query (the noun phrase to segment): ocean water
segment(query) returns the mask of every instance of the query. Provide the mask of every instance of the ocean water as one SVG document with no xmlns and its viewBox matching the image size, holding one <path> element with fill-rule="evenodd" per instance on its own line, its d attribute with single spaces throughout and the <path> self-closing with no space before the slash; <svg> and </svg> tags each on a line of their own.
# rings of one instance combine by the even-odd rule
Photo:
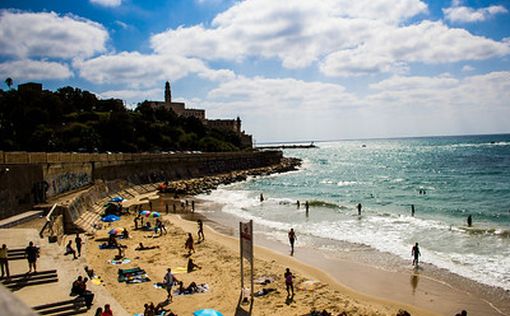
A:
<svg viewBox="0 0 510 316">
<path fill-rule="evenodd" d="M 264 177 L 252 178 L 244 182 L 222 187 L 200 198 L 224 204 L 222 212 L 244 219 L 253 219 L 260 231 L 283 243 L 287 243 L 286 232 L 292 227 L 297 231 L 299 244 L 322 248 L 331 251 L 347 251 L 345 244 L 368 247 L 409 260 L 412 244 L 419 242 L 422 254 L 421 260 L 482 283 L 510 290 L 510 135 L 472 136 L 339 141 L 316 143 L 320 148 L 313 149 L 285 150 L 285 156 L 304 159 L 300 171 Z M 473 227 L 467 228 L 466 219 L 470 213 L 473 218 Z M 310 202 L 309 217 L 305 216 L 304 201 Z M 362 216 L 357 216 L 357 203 L 362 203 Z M 412 203 L 416 209 L 415 217 L 410 216 Z M 259 194 L 264 193 L 265 201 L 260 203 Z M 301 207 L 297 209 L 296 200 L 301 201 Z M 427 194 L 418 194 L 423 189 Z"/>
</svg>

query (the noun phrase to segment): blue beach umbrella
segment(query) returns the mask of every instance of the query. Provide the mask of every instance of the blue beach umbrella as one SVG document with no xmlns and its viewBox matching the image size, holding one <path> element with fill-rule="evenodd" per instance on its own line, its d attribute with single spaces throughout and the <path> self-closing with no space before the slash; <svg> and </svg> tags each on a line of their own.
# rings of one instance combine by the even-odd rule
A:
<svg viewBox="0 0 510 316">
<path fill-rule="evenodd" d="M 198 310 L 193 313 L 194 316 L 223 316 L 223 314 L 218 311 L 217 311 L 213 309 L 201 309 L 203 310 Z"/>
<path fill-rule="evenodd" d="M 118 196 L 113 198 L 109 201 L 112 202 L 121 202 L 125 199 L 119 196 Z"/>
<path fill-rule="evenodd" d="M 102 218 L 101 217 L 101 221 L 106 222 L 112 222 L 120 220 L 120 217 L 119 217 L 115 215 L 111 214 L 106 216 Z"/>
</svg>

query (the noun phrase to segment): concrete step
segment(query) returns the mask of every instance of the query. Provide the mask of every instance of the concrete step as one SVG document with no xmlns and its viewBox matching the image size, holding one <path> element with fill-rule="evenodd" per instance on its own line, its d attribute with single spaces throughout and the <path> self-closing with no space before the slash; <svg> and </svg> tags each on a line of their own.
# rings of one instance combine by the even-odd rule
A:
<svg viewBox="0 0 510 316">
<path fill-rule="evenodd" d="M 44 211 L 38 210 L 32 210 L 26 212 L 9 217 L 2 220 L 0 220 L 0 228 L 7 228 L 12 227 L 31 220 L 40 217 L 44 215 Z"/>
</svg>

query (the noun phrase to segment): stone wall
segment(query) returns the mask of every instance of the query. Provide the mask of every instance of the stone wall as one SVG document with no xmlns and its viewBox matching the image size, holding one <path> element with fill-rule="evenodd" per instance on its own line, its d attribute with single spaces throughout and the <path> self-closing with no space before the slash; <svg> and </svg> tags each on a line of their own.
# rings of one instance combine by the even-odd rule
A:
<svg viewBox="0 0 510 316">
<path fill-rule="evenodd" d="M 173 180 L 212 175 L 237 170 L 241 170 L 272 165 L 280 162 L 283 154 L 279 151 L 218 153 L 210 153 L 188 154 L 184 153 L 166 154 L 140 153 L 136 154 L 126 153 L 112 154 L 52 153 L 24 152 L 0 152 L 0 219 L 8 217 L 28 209 L 34 205 L 45 202 L 48 198 L 88 186 L 98 180 L 110 181 L 115 180 L 123 180 L 133 184 L 153 183 L 166 180 Z"/>
</svg>

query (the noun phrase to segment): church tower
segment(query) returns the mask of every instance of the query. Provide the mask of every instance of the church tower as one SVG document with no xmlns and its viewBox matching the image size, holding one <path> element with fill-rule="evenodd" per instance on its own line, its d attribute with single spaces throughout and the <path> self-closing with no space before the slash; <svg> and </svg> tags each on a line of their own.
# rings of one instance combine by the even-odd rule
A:
<svg viewBox="0 0 510 316">
<path fill-rule="evenodd" d="M 165 103 L 170 103 L 172 102 L 171 98 L 171 94 L 170 83 L 167 81 L 165 84 Z"/>
</svg>

